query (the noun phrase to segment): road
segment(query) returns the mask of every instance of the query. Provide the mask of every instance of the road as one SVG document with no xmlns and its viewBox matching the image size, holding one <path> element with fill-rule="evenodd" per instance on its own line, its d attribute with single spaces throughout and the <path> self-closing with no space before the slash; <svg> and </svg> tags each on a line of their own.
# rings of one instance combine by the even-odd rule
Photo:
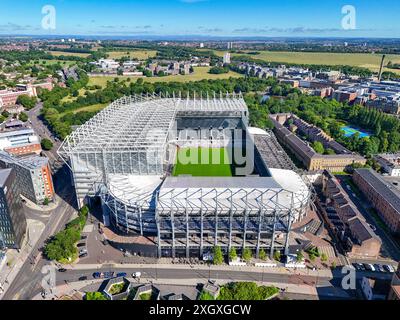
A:
<svg viewBox="0 0 400 320">
<path fill-rule="evenodd" d="M 37 242 L 34 246 L 30 254 L 21 268 L 3 297 L 3 300 L 20 299 L 28 299 L 32 297 L 34 292 L 36 292 L 40 287 L 42 276 L 41 271 L 43 266 L 50 263 L 42 256 L 40 249 L 43 248 L 47 239 L 62 229 L 77 210 L 69 204 L 74 201 L 75 197 L 74 193 L 70 191 L 69 182 L 59 189 L 58 195 L 60 196 L 59 202 L 59 206 L 52 212 L 48 222 L 42 234 Z"/>
<path fill-rule="evenodd" d="M 371 207 L 366 199 L 360 199 L 353 191 L 348 189 L 349 182 L 352 178 L 348 176 L 337 176 L 338 180 L 349 197 L 354 203 L 360 211 L 368 223 L 376 227 L 375 233 L 380 237 L 383 242 L 383 248 L 385 252 L 388 256 L 387 258 L 392 259 L 395 261 L 400 261 L 400 250 L 398 246 L 394 242 L 392 238 L 377 224 L 375 222 L 373 218 L 368 210 Z"/>
<path fill-rule="evenodd" d="M 75 193 L 71 186 L 70 179 L 70 174 L 67 167 L 63 166 L 56 152 L 60 142 L 56 141 L 49 130 L 42 122 L 39 117 L 42 104 L 38 103 L 36 107 L 30 110 L 28 114 L 31 126 L 41 138 L 47 138 L 52 140 L 54 144 L 54 148 L 50 151 L 44 152 L 49 159 L 53 170 L 53 181 L 59 204 L 57 208 L 53 210 L 42 234 L 37 242 L 9 288 L 3 296 L 3 300 L 20 299 L 29 299 L 34 296 L 33 292 L 35 292 L 41 288 L 41 281 L 43 277 L 41 271 L 44 265 L 50 264 L 42 255 L 41 251 L 49 237 L 53 235 L 64 228 L 65 224 L 70 221 L 76 210 L 71 204 L 75 204 Z"/>
<path fill-rule="evenodd" d="M 53 142 L 53 146 L 52 150 L 48 151 L 42 151 L 50 160 L 52 171 L 56 171 L 61 168 L 63 164 L 62 160 L 58 157 L 57 151 L 62 142 L 57 138 L 56 138 L 46 125 L 42 121 L 40 117 L 40 113 L 43 106 L 42 102 L 39 102 L 34 108 L 28 111 L 28 116 L 30 121 L 30 125 L 32 128 L 41 139 L 45 138 L 49 139 Z"/>
</svg>

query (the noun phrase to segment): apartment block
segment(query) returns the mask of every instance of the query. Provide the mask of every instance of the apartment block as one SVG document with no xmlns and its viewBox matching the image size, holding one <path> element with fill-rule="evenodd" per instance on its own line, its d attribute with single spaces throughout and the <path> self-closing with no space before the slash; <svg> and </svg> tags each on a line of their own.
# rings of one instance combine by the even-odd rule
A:
<svg viewBox="0 0 400 320">
<path fill-rule="evenodd" d="M 338 153 L 333 155 L 325 155 L 319 154 L 306 142 L 301 139 L 293 132 L 283 125 L 293 116 L 291 114 L 275 114 L 270 116 L 270 118 L 274 124 L 274 132 L 280 143 L 284 145 L 305 167 L 307 170 L 311 171 L 328 170 L 334 172 L 338 172 L 343 171 L 347 168 L 356 163 L 362 165 L 366 165 L 366 159 L 359 155 L 352 153 L 344 147 L 332 139 L 326 142 L 326 146 L 331 148 Z M 314 139 L 318 141 L 324 137 L 324 135 L 319 136 L 317 140 L 317 134 L 315 134 Z M 309 137 L 313 139 L 313 134 Z"/>
<path fill-rule="evenodd" d="M 365 220 L 361 213 L 345 192 L 335 176 L 328 171 L 324 171 L 323 176 L 322 191 L 325 198 L 325 211 L 324 209 L 325 219 L 328 223 L 330 228 L 341 242 L 346 251 L 348 256 L 353 257 L 374 258 L 379 256 L 382 243 L 380 239 L 374 232 Z"/>
<path fill-rule="evenodd" d="M 8 154 L 5 152 L 0 152 L 0 167 L 5 168 L 13 168 L 16 174 L 16 179 L 19 186 L 20 192 L 23 196 L 37 204 L 44 203 L 45 199 L 52 200 L 54 196 L 54 188 L 50 169 L 47 157 L 41 157 L 36 155 L 32 155 L 19 157 Z"/>
<path fill-rule="evenodd" d="M 356 169 L 353 175 L 353 180 L 358 187 L 363 193 L 378 213 L 382 219 L 392 232 L 396 233 L 400 233 L 400 191 L 381 177 L 378 173 L 370 169 Z"/>
</svg>

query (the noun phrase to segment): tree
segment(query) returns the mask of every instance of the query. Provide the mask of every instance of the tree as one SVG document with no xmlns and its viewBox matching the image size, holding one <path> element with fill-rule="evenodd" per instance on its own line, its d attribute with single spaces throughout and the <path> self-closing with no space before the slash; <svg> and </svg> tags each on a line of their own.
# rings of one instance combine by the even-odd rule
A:
<svg viewBox="0 0 400 320">
<path fill-rule="evenodd" d="M 275 251 L 274 255 L 274 259 L 279 262 L 281 261 L 281 252 L 279 251 Z"/>
<path fill-rule="evenodd" d="M 321 261 L 324 262 L 328 261 L 328 255 L 327 257 L 326 253 L 322 253 L 321 256 Z"/>
<path fill-rule="evenodd" d="M 24 122 L 28 121 L 28 115 L 26 113 L 22 112 L 23 113 L 20 113 L 18 118 L 19 118 L 20 121 Z"/>
<path fill-rule="evenodd" d="M 249 248 L 245 248 L 243 251 L 242 255 L 242 259 L 247 262 L 249 262 L 250 261 L 252 257 L 252 253 L 250 249 Z"/>
<path fill-rule="evenodd" d="M 198 299 L 199 300 L 207 301 L 208 300 L 215 300 L 215 299 L 209 292 L 203 291 L 202 291 L 199 296 Z"/>
<path fill-rule="evenodd" d="M 213 261 L 214 265 L 220 265 L 222 264 L 224 259 L 223 260 L 223 255 L 221 247 L 217 246 L 216 245 L 213 249 Z"/>
<path fill-rule="evenodd" d="M 262 260 L 266 260 L 267 256 L 267 255 L 264 249 L 261 249 L 259 252 L 259 258 Z"/>
<path fill-rule="evenodd" d="M 20 95 L 17 99 L 17 103 L 21 105 L 27 110 L 29 110 L 35 107 L 37 100 L 35 97 L 30 97 L 27 95 Z"/>
<path fill-rule="evenodd" d="M 336 154 L 334 150 L 330 148 L 329 148 L 325 149 L 325 150 L 324 154 L 329 155 L 335 155 Z"/>
<path fill-rule="evenodd" d="M 47 151 L 49 151 L 53 148 L 53 144 L 52 141 L 46 138 L 45 138 L 41 140 L 41 144 L 42 148 L 43 149 Z"/>
<path fill-rule="evenodd" d="M 316 152 L 320 154 L 324 154 L 325 150 L 323 144 L 321 142 L 317 141 L 315 141 L 312 145 L 312 147 L 315 151 Z"/>
<path fill-rule="evenodd" d="M 233 247 L 232 247 L 229 252 L 229 260 L 231 261 L 235 261 L 237 258 L 237 253 L 235 248 Z"/>
<path fill-rule="evenodd" d="M 102 301 L 107 300 L 103 293 L 99 292 L 87 292 L 85 296 L 85 300 L 104 300 Z"/>
<path fill-rule="evenodd" d="M 302 251 L 300 249 L 297 253 L 296 260 L 298 262 L 302 262 L 304 260 L 304 256 Z"/>
<path fill-rule="evenodd" d="M 43 205 L 47 206 L 48 204 L 49 206 L 49 199 L 46 197 L 43 201 Z"/>
<path fill-rule="evenodd" d="M 265 300 L 271 297 L 279 292 L 278 288 L 271 286 L 272 287 L 262 286 L 257 286 L 257 284 L 253 282 L 234 282 L 225 285 L 221 287 L 220 293 L 217 299 L 225 301 L 234 300 L 241 301 L 250 300 L 257 301 L 261 300 Z"/>
</svg>

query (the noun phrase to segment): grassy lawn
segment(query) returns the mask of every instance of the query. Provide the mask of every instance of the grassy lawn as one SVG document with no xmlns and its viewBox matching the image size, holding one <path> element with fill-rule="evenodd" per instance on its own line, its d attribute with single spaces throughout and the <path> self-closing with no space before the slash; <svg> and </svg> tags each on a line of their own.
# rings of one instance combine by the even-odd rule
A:
<svg viewBox="0 0 400 320">
<path fill-rule="evenodd" d="M 106 53 L 108 54 L 110 59 L 119 59 L 123 57 L 129 56 L 131 58 L 135 58 L 139 60 L 145 60 L 149 58 L 155 57 L 157 53 L 157 51 L 153 50 L 127 50 L 123 51 L 111 51 Z"/>
<path fill-rule="evenodd" d="M 189 75 L 177 75 L 161 77 L 140 77 L 146 82 L 152 83 L 159 82 L 183 82 L 198 81 L 206 79 L 227 79 L 231 77 L 237 78 L 242 77 L 242 75 L 231 71 L 225 74 L 211 74 L 207 72 L 211 69 L 208 67 L 195 67 L 193 73 Z M 105 87 L 108 81 L 112 81 L 116 78 L 118 78 L 122 81 L 126 81 L 129 77 L 132 81 L 136 81 L 139 77 L 115 76 L 95 76 L 90 78 L 89 82 L 89 86 L 98 85 Z"/>
<path fill-rule="evenodd" d="M 228 160 L 228 154 L 225 148 L 183 148 L 178 151 L 176 164 L 173 171 L 173 176 L 188 175 L 199 177 L 205 177 L 209 176 L 216 177 L 232 177 L 232 170 Z M 224 163 L 227 158 L 227 164 Z"/>
<path fill-rule="evenodd" d="M 303 52 L 284 52 L 262 51 L 258 51 L 261 53 L 257 55 L 248 55 L 249 57 L 266 61 L 277 62 L 303 64 L 313 64 L 336 65 L 347 65 L 367 68 L 378 73 L 382 55 L 377 54 L 351 53 L 325 53 Z M 400 63 L 400 55 L 386 55 L 386 63 L 390 61 L 393 63 Z M 214 51 L 217 55 L 222 57 L 225 51 Z M 386 69 L 386 71 L 390 71 L 400 73 L 400 70 Z M 243 55 L 245 54 L 232 54 L 234 56 Z"/>
<path fill-rule="evenodd" d="M 51 60 L 39 59 L 39 65 L 51 65 L 59 63 L 63 66 L 71 66 L 77 63 L 73 61 L 55 60 Z M 33 60 L 29 62 L 28 65 L 33 66 L 33 65 L 37 65 L 36 60 Z"/>
<path fill-rule="evenodd" d="M 50 54 L 57 57 L 60 56 L 73 56 L 85 58 L 89 56 L 91 54 L 85 53 L 78 53 L 72 52 L 54 51 L 49 51 Z"/>
<path fill-rule="evenodd" d="M 92 112 L 100 111 L 105 108 L 108 104 L 94 104 L 96 105 L 92 105 L 79 108 L 72 111 L 74 115 L 76 113 L 85 111 Z M 63 113 L 59 114 L 60 118 L 66 114 L 67 112 Z M 70 112 L 72 112 L 71 111 L 67 111 Z"/>
</svg>

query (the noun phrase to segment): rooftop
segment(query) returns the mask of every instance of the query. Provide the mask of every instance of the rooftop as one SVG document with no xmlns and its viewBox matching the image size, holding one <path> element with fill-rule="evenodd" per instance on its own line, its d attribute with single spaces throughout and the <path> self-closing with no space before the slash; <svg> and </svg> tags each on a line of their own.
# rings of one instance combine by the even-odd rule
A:
<svg viewBox="0 0 400 320">
<path fill-rule="evenodd" d="M 0 169 L 0 187 L 3 188 L 8 178 L 11 173 L 12 169 L 10 168 L 6 169 Z"/>
<path fill-rule="evenodd" d="M 13 156 L 3 151 L 0 151 L 0 161 L 3 161 L 8 164 L 15 163 L 29 170 L 32 170 L 44 167 L 48 164 L 48 158 L 39 156 L 35 154 L 34 155 L 22 156 L 21 157 Z"/>
<path fill-rule="evenodd" d="M 370 169 L 358 169 L 354 171 L 358 174 L 374 189 L 400 214 L 400 191 L 392 185 L 384 180 L 379 174 L 374 171 Z"/>
<path fill-rule="evenodd" d="M 203 98 L 185 98 L 167 95 L 163 96 L 154 95 L 125 97 L 114 102 L 72 133 L 65 141 L 60 150 L 61 154 L 65 153 L 115 151 L 137 151 L 162 150 L 167 142 L 177 116 L 188 112 L 197 113 L 207 112 L 211 117 L 213 112 L 221 113 L 230 112 L 240 113 L 248 110 L 241 94 L 229 94 Z"/>
</svg>

